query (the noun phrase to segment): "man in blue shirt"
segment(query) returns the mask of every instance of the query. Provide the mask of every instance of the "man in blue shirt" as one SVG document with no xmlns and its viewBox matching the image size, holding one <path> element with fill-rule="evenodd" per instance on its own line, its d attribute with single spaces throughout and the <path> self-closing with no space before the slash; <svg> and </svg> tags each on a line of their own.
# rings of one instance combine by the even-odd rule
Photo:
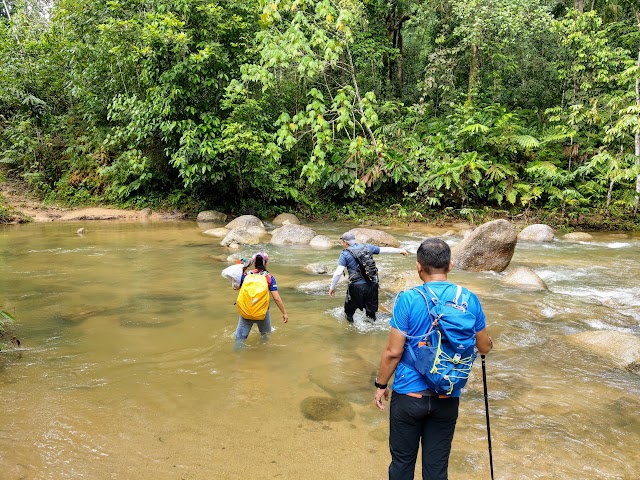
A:
<svg viewBox="0 0 640 480">
<path fill-rule="evenodd" d="M 366 247 L 371 254 L 399 253 L 406 257 L 409 253 L 404 249 L 392 247 L 379 247 L 374 245 L 357 243 L 355 236 L 352 232 L 347 232 L 340 237 L 344 249 L 341 253 L 338 262 L 329 290 L 329 296 L 334 296 L 336 286 L 346 268 L 348 272 L 349 285 L 347 290 L 344 307 L 346 317 L 349 322 L 353 322 L 353 316 L 356 310 L 361 309 L 366 311 L 366 317 L 375 322 L 378 308 L 378 293 L 379 285 L 377 276 L 373 281 L 364 278 L 361 273 L 358 261 L 352 252 Z"/>
<path fill-rule="evenodd" d="M 381 410 L 385 408 L 382 399 L 389 400 L 388 383 L 395 371 L 391 401 L 389 442 L 392 459 L 389 469 L 389 480 L 413 479 L 419 446 L 422 438 L 422 478 L 432 480 L 446 480 L 448 476 L 448 462 L 458 414 L 459 392 L 451 396 L 443 396 L 428 390 L 425 378 L 416 370 L 400 361 L 406 347 L 416 350 L 419 342 L 429 329 L 431 323 L 424 297 L 418 291 L 408 290 L 401 295 L 394 308 L 391 329 L 381 360 L 379 371 L 375 383 L 376 389 L 375 398 L 376 404 Z M 428 288 L 442 300 L 453 298 L 457 287 L 446 279 L 453 266 L 450 248 L 444 241 L 432 237 L 422 242 L 417 252 L 417 272 L 424 284 L 419 287 L 426 294 L 426 298 L 431 298 Z M 493 346 L 491 338 L 487 332 L 484 312 L 476 295 L 470 292 L 467 309 L 476 316 L 474 330 L 477 350 L 483 355 L 489 352 Z"/>
</svg>

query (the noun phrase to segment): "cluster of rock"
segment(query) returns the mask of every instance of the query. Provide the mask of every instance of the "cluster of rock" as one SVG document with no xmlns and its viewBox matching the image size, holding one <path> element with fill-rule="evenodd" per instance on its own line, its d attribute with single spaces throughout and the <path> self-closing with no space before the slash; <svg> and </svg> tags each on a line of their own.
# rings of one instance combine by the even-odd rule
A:
<svg viewBox="0 0 640 480">
<path fill-rule="evenodd" d="M 484 224 L 474 229 L 466 231 L 463 239 L 451 249 L 455 267 L 460 270 L 504 272 L 509 266 L 518 241 L 537 242 L 552 242 L 555 238 L 555 232 L 550 226 L 542 224 L 529 225 L 518 233 L 512 223 L 506 220 L 498 219 Z M 339 243 L 325 235 L 318 235 L 312 228 L 302 225 L 299 219 L 294 214 L 284 213 L 273 219 L 272 224 L 275 228 L 269 231 L 258 217 L 251 215 L 243 215 L 220 227 L 207 229 L 204 234 L 221 238 L 220 245 L 235 249 L 243 245 L 256 245 L 267 240 L 273 245 L 307 245 L 316 249 L 330 249 Z M 501 280 L 501 284 L 532 290 L 547 290 L 547 285 L 530 267 L 514 266 L 507 271 Z M 367 243 L 383 246 L 399 247 L 400 243 L 393 235 L 377 229 L 360 227 L 351 230 L 359 243 Z M 225 222 L 227 218 L 225 214 L 213 211 L 206 211 L 199 214 L 197 219 L 198 223 Z M 587 233 L 578 232 L 565 235 L 562 239 L 578 241 L 586 240 L 592 237 Z"/>
<path fill-rule="evenodd" d="M 268 232 L 262 220 L 252 215 L 244 215 L 234 219 L 223 227 L 218 227 L 205 230 L 203 234 L 221 238 L 220 245 L 232 248 L 238 248 L 242 245 L 257 245 L 269 237 L 269 243 L 273 245 L 308 245 L 313 248 L 320 249 L 329 249 L 337 245 L 337 241 L 325 235 L 319 235 L 311 228 L 301 224 L 299 219 L 293 214 L 286 213 L 278 215 L 271 223 L 275 228 Z M 351 230 L 360 243 L 369 243 L 381 246 L 390 246 L 397 247 L 401 244 L 395 237 L 383 231 L 365 228 L 355 228 Z M 226 221 L 226 216 L 217 212 L 208 211 L 199 213 L 197 220 L 200 223 Z"/>
</svg>

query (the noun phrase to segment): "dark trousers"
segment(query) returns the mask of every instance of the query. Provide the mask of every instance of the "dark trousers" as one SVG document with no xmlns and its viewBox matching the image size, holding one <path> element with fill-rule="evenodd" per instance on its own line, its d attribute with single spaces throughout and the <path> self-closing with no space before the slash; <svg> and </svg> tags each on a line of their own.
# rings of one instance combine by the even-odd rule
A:
<svg viewBox="0 0 640 480">
<path fill-rule="evenodd" d="M 350 284 L 348 288 L 345 300 L 344 309 L 348 321 L 352 322 L 354 313 L 357 309 L 361 309 L 365 310 L 366 316 L 374 320 L 376 319 L 376 313 L 378 309 L 378 283 L 374 282 L 368 283 L 360 283 Z"/>
<path fill-rule="evenodd" d="M 389 467 L 389 480 L 409 480 L 414 479 L 415 465 L 420 444 L 422 442 L 422 480 L 446 480 L 448 476 L 448 464 L 451 447 L 458 415 L 459 399 L 455 397 L 443 398 L 436 396 L 425 396 L 417 398 L 393 392 L 390 404 L 390 429 L 389 442 L 392 461 Z"/>
</svg>

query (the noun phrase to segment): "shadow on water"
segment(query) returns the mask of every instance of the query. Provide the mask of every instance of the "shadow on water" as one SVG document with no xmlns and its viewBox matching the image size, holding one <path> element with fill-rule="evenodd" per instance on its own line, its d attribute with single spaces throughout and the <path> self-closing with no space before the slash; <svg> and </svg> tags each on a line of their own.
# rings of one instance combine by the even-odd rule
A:
<svg viewBox="0 0 640 480">
<path fill-rule="evenodd" d="M 2 229 L 0 256 L 0 301 L 14 313 L 23 346 L 17 351 L 0 353 L 0 384 L 6 401 L 0 426 L 1 478 L 68 479 L 72 478 L 157 480 L 222 478 L 383 479 L 388 465 L 388 408 L 382 412 L 373 406 L 373 380 L 388 332 L 396 290 L 415 284 L 415 258 L 387 255 L 377 257 L 382 279 L 378 319 L 371 324 L 359 311 L 352 325 L 343 317 L 345 279 L 340 282 L 334 299 L 326 295 L 340 249 L 321 250 L 263 244 L 231 252 L 193 222 L 135 224 L 94 222 L 82 238 L 74 234 L 80 224 L 28 225 Z M 640 375 L 617 365 L 610 357 L 571 341 L 575 334 L 613 332 L 640 337 L 640 236 L 599 233 L 592 242 L 519 243 L 511 264 L 531 267 L 550 288 L 548 292 L 526 292 L 500 285 L 501 273 L 453 271 L 450 279 L 474 290 L 483 302 L 496 349 L 486 358 L 495 472 L 498 479 L 574 478 L 579 479 L 634 479 L 640 466 L 637 447 L 640 443 Z M 273 332 L 266 343 L 254 328 L 241 351 L 233 352 L 237 315 L 234 292 L 220 274 L 230 255 L 247 257 L 264 248 L 270 253 L 269 271 L 275 276 L 291 321 L 283 325 L 278 308 L 272 307 Z M 478 361 L 464 395 L 450 463 L 450 479 L 489 478 L 483 385 Z M 416 225 L 383 228 L 396 236 L 411 253 L 426 236 L 440 235 L 452 245 L 460 240 L 448 228 Z M 353 224 L 310 224 L 317 232 L 336 239 Z"/>
</svg>

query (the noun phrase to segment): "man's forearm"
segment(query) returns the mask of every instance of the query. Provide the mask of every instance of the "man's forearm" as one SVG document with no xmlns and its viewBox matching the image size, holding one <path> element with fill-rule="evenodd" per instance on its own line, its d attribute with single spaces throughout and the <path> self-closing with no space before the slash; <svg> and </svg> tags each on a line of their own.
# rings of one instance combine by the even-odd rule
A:
<svg viewBox="0 0 640 480">
<path fill-rule="evenodd" d="M 382 254 L 397 253 L 402 253 L 406 251 L 403 249 L 392 247 L 379 247 L 381 255 Z"/>
<path fill-rule="evenodd" d="M 386 350 L 385 349 L 382 356 L 377 378 L 378 378 L 378 383 L 387 384 L 391 378 L 399 362 L 400 358 L 399 356 L 395 356 Z"/>
<path fill-rule="evenodd" d="M 330 290 L 334 290 L 336 287 L 342 275 L 343 274 L 338 274 L 333 276 L 332 281 L 330 286 Z"/>
</svg>

